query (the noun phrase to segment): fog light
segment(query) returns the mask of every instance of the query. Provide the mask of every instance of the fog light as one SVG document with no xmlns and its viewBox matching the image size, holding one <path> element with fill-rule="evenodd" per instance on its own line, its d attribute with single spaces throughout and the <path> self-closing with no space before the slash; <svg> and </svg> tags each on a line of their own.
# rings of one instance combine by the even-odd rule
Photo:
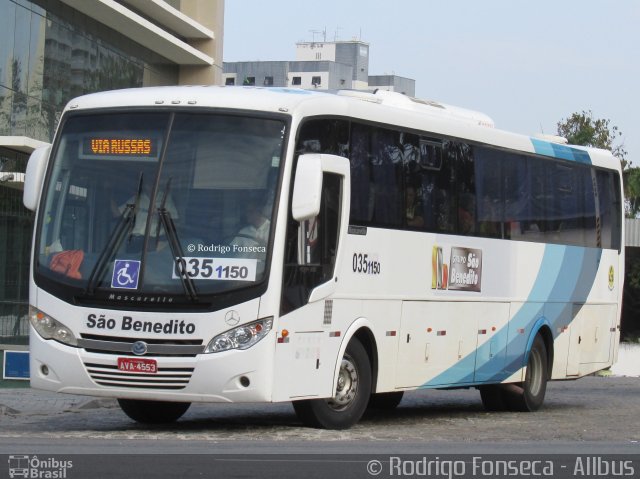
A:
<svg viewBox="0 0 640 479">
<path fill-rule="evenodd" d="M 40 369 L 43 376 L 48 376 L 49 372 L 49 368 L 45 365 L 41 365 Z"/>
<path fill-rule="evenodd" d="M 240 377 L 240 385 L 246 388 L 250 386 L 250 381 L 248 377 L 244 376 Z"/>
</svg>

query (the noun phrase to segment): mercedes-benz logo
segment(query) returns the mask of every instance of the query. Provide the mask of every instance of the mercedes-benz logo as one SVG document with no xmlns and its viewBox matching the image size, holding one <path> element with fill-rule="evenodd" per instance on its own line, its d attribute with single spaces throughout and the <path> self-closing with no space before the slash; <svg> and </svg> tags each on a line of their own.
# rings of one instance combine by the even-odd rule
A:
<svg viewBox="0 0 640 479">
<path fill-rule="evenodd" d="M 131 350 L 133 354 L 140 356 L 141 356 L 147 353 L 148 347 L 147 343 L 143 341 L 136 341 L 132 346 Z"/>
<path fill-rule="evenodd" d="M 231 310 L 226 313 L 225 317 L 225 321 L 228 325 L 233 326 L 237 325 L 240 321 L 240 316 L 238 312 L 234 310 Z"/>
</svg>

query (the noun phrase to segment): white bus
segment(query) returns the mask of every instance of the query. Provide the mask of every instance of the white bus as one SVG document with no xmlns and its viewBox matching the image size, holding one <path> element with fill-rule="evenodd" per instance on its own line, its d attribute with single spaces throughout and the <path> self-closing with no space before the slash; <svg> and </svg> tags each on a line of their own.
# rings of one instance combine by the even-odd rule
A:
<svg viewBox="0 0 640 479">
<path fill-rule="evenodd" d="M 500 131 L 482 114 L 384 92 L 318 92 L 273 88 L 217 87 L 165 87 L 97 93 L 72 100 L 65 109 L 53 145 L 34 152 L 28 164 L 24 204 L 37 212 L 30 284 L 30 362 L 32 387 L 46 390 L 117 398 L 126 415 L 140 422 L 166 422 L 178 419 L 193 402 L 291 402 L 304 424 L 327 428 L 347 428 L 357 422 L 367 408 L 394 408 L 408 389 L 477 387 L 486 409 L 536 411 L 544 401 L 547 380 L 576 378 L 610 366 L 617 357 L 624 262 L 621 169 L 611 153 Z"/>
</svg>

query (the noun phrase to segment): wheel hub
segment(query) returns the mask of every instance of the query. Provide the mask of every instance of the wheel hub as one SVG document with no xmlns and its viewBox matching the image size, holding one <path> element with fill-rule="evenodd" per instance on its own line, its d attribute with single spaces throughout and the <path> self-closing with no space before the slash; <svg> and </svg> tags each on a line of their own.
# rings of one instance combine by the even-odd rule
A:
<svg viewBox="0 0 640 479">
<path fill-rule="evenodd" d="M 357 370 L 350 358 L 345 357 L 342 361 L 337 381 L 336 390 L 336 395 L 327 402 L 334 410 L 343 410 L 350 406 L 356 396 L 358 389 L 358 375 Z"/>
</svg>

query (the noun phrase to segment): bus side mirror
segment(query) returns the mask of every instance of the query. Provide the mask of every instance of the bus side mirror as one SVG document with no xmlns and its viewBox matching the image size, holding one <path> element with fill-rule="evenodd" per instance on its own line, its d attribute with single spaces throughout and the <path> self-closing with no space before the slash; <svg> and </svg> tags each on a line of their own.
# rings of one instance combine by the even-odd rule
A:
<svg viewBox="0 0 640 479">
<path fill-rule="evenodd" d="M 39 200 L 42 187 L 43 179 L 47 163 L 51 150 L 51 145 L 36 148 L 32 153 L 28 161 L 26 171 L 23 195 L 23 203 L 26 208 L 32 211 L 36 210 Z"/>
<path fill-rule="evenodd" d="M 320 210 L 323 174 L 322 165 L 322 156 L 319 154 L 308 154 L 299 156 L 296 171 L 293 190 L 292 207 L 292 215 L 295 220 L 299 222 L 312 218 L 318 215 Z"/>
<path fill-rule="evenodd" d="M 327 247 L 335 254 L 340 237 L 347 233 L 349 214 L 350 186 L 350 164 L 347 158 L 326 154 L 308 154 L 299 156 L 293 188 L 292 207 L 292 217 L 299 222 L 298 237 L 298 265 L 320 264 L 328 259 Z"/>
</svg>

